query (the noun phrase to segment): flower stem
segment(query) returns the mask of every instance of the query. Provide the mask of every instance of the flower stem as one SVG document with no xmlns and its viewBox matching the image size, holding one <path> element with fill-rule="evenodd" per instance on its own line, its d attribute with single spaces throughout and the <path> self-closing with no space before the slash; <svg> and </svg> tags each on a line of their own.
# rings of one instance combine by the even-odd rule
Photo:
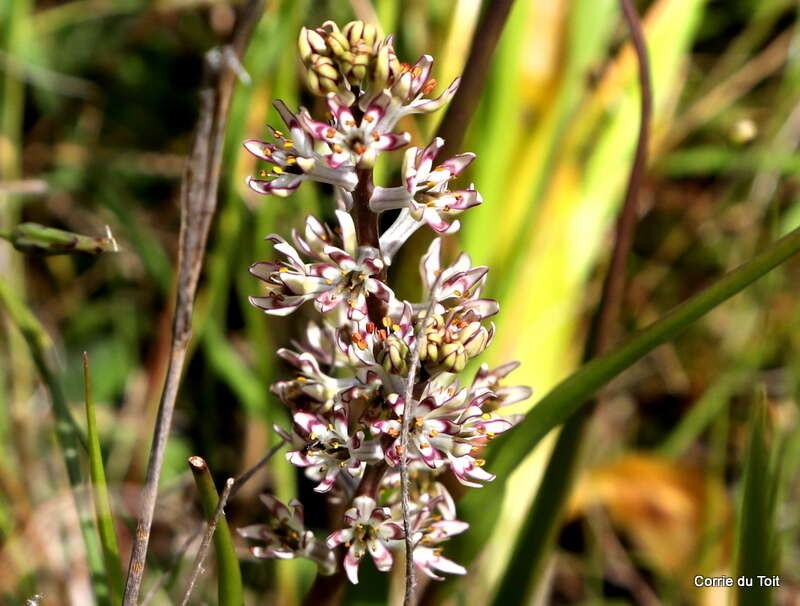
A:
<svg viewBox="0 0 800 606">
<path fill-rule="evenodd" d="M 373 179 L 373 170 L 370 168 L 357 170 L 358 182 L 353 193 L 353 212 L 359 246 L 371 246 L 379 250 L 378 215 L 370 210 L 369 203 L 374 188 Z"/>
<path fill-rule="evenodd" d="M 361 168 L 357 170 L 358 182 L 353 193 L 353 207 L 352 211 L 359 246 L 370 246 L 380 251 L 379 236 L 378 214 L 373 212 L 368 205 L 374 189 L 372 168 Z M 373 323 L 378 324 L 386 314 L 385 306 L 376 296 L 369 294 L 367 300 L 368 316 Z M 385 268 L 382 272 L 381 278 L 385 280 Z"/>
</svg>

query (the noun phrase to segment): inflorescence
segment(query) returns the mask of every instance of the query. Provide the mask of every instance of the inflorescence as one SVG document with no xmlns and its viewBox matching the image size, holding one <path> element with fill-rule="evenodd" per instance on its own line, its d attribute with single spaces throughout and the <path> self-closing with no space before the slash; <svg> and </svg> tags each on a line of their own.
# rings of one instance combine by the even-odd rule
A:
<svg viewBox="0 0 800 606">
<path fill-rule="evenodd" d="M 303 107 L 295 114 L 281 100 L 275 104 L 287 132 L 271 129 L 273 142 L 249 140 L 244 145 L 249 152 L 272 166 L 247 182 L 258 193 L 288 196 L 306 180 L 334 187 L 336 227 L 309 215 L 302 234 L 294 230 L 290 242 L 277 235 L 268 236 L 281 260 L 254 264 L 249 269 L 266 287 L 249 301 L 271 315 L 288 315 L 309 300 L 322 315 L 321 322 L 308 325 L 304 340 L 277 353 L 297 371 L 293 378 L 276 382 L 271 389 L 288 407 L 294 424 L 290 430 L 275 428 L 291 447 L 286 458 L 316 484 L 315 490 L 346 508 L 340 527 L 323 540 L 305 527 L 300 502 L 285 505 L 270 495 L 262 497 L 271 514 L 269 523 L 240 529 L 242 535 L 266 544 L 251 548 L 256 557 L 279 558 L 307 557 L 318 563 L 320 574 L 332 574 L 342 565 L 350 581 L 357 584 L 359 563 L 368 552 L 379 570 L 387 571 L 404 540 L 399 468 L 404 454 L 410 479 L 408 522 L 415 565 L 428 576 L 438 580 L 441 573 L 463 574 L 466 569 L 443 556 L 442 543 L 467 529 L 467 523 L 457 520 L 455 502 L 442 481 L 447 473 L 470 488 L 495 478 L 483 468 L 482 452 L 490 439 L 512 428 L 519 418 L 498 415 L 497 408 L 529 398 L 529 388 L 500 385 L 518 363 L 508 363 L 492 370 L 483 364 L 469 383 L 456 376 L 491 343 L 495 329 L 489 319 L 500 310 L 496 301 L 481 297 L 488 270 L 462 253 L 451 266 L 442 267 L 440 238 L 435 238 L 420 263 L 423 301 L 410 303 L 397 297 L 387 282 L 387 270 L 399 248 L 420 226 L 427 225 L 440 235 L 459 230 L 458 214 L 483 202 L 476 188 L 451 189 L 451 184 L 476 156 L 466 153 L 435 163 L 444 141 L 438 137 L 425 147 L 411 147 L 405 152 L 401 186 L 372 186 L 372 168 L 379 154 L 409 145 L 410 134 L 396 131 L 399 120 L 411 114 L 432 112 L 446 104 L 457 91 L 458 78 L 439 97 L 429 97 L 438 84 L 431 77 L 433 59 L 426 55 L 410 66 L 397 60 L 391 36 L 380 40 L 375 27 L 356 20 L 340 29 L 333 21 L 300 33 L 299 46 L 307 87 L 327 102 L 328 120 L 318 121 Z M 377 233 L 377 215 L 389 211 L 397 217 L 381 235 Z M 420 362 L 411 391 L 406 390 L 415 351 Z M 401 437 L 404 414 L 410 415 L 405 454 Z M 364 228 L 365 214 L 374 229 Z"/>
</svg>

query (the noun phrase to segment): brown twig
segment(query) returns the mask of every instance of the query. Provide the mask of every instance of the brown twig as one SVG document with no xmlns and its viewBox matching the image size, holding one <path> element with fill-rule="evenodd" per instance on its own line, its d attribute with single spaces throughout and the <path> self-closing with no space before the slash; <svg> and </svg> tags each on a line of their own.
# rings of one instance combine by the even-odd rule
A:
<svg viewBox="0 0 800 606">
<path fill-rule="evenodd" d="M 194 561 L 189 580 L 181 601 L 179 606 L 186 606 L 190 597 L 197 580 L 202 571 L 202 567 L 207 553 L 209 549 L 214 533 L 220 520 L 234 484 L 234 478 L 228 478 L 224 490 L 220 496 L 219 501 L 212 517 L 208 524 Z"/>
<path fill-rule="evenodd" d="M 485 3 L 482 15 L 476 27 L 469 54 L 465 64 L 467 68 L 464 72 L 457 92 L 451 101 L 437 131 L 437 135 L 446 141 L 438 157 L 447 158 L 458 153 L 468 126 L 477 108 L 494 52 L 513 4 L 513 0 L 490 0 Z"/>
<path fill-rule="evenodd" d="M 206 83 L 200 94 L 201 104 L 193 146 L 186 165 L 181 187 L 181 222 L 179 244 L 177 293 L 173 321 L 171 351 L 164 388 L 159 406 L 145 482 L 142 493 L 141 508 L 128 573 L 123 606 L 135 606 L 140 591 L 157 496 L 157 488 L 191 331 L 192 308 L 203 261 L 210 226 L 216 207 L 224 134 L 239 63 L 264 7 L 265 0 L 249 0 L 237 22 L 231 43 L 222 49 L 212 49 L 206 56 Z"/>
<path fill-rule="evenodd" d="M 587 349 L 591 357 L 605 352 L 612 345 L 618 325 L 625 290 L 627 262 L 632 243 L 637 217 L 637 204 L 642 181 L 647 164 L 647 157 L 652 111 L 652 93 L 649 63 L 645 41 L 639 16 L 631 0 L 620 0 L 622 8 L 629 30 L 638 61 L 638 72 L 641 92 L 639 133 L 634 159 L 628 182 L 623 205 L 618 217 L 614 245 L 609 266 L 604 284 L 597 320 L 597 328 L 594 340 Z"/>
</svg>

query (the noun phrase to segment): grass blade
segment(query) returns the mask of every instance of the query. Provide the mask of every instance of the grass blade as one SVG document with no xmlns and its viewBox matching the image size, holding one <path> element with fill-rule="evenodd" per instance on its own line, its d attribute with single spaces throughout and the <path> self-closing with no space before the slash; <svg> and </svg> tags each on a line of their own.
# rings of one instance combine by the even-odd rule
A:
<svg viewBox="0 0 800 606">
<path fill-rule="evenodd" d="M 542 572 L 545 557 L 550 551 L 554 536 L 564 511 L 564 504 L 572 488 L 582 450 L 581 443 L 586 425 L 590 416 L 586 410 L 581 410 L 566 422 L 551 454 L 534 501 L 516 537 L 514 551 L 505 570 L 494 599 L 493 606 L 505 606 L 528 603 Z"/>
<path fill-rule="evenodd" d="M 233 539 L 226 519 L 223 514 L 218 520 L 213 538 L 218 568 L 218 602 L 220 606 L 243 606 L 244 602 L 241 572 L 235 550 Z M 219 496 L 205 460 L 200 457 L 193 456 L 189 458 L 189 464 L 194 476 L 201 504 L 205 517 L 209 523 L 213 520 L 219 501 Z"/>
<path fill-rule="evenodd" d="M 674 338 L 698 319 L 800 251 L 800 228 L 781 239 L 750 261 L 725 275 L 714 284 L 678 306 L 654 323 L 636 334 L 626 342 L 608 353 L 593 359 L 554 388 L 528 413 L 525 419 L 506 440 L 498 441 L 502 448 L 493 448 L 495 456 L 492 470 L 500 476 L 506 476 L 515 468 L 521 453 L 529 452 L 553 429 L 563 423 L 573 414 L 587 403 L 589 398 L 612 379 L 656 347 Z"/>
<path fill-rule="evenodd" d="M 759 583 L 759 576 L 770 576 L 775 563 L 774 504 L 776 477 L 767 440 L 767 406 L 763 392 L 753 409 L 750 424 L 751 429 L 750 440 L 747 451 L 740 506 L 737 545 L 738 557 L 737 578 L 744 577 L 748 580 L 748 585 L 738 587 L 738 606 L 768 606 L 773 603 L 771 597 L 772 589 Z"/>
<path fill-rule="evenodd" d="M 462 560 L 469 561 L 484 547 L 488 538 L 492 533 L 503 502 L 496 491 L 504 489 L 508 477 L 545 436 L 585 406 L 599 389 L 658 346 L 674 338 L 698 319 L 800 251 L 800 227 L 779 240 L 747 263 L 728 273 L 712 285 L 675 308 L 660 319 L 608 353 L 594 358 L 558 385 L 533 407 L 523 422 L 505 437 L 498 438 L 490 447 L 488 469 L 497 475 L 497 481 L 479 491 L 472 491 L 462 500 L 462 509 L 472 525 L 469 536 L 456 537 L 453 542 L 460 553 Z"/>
<path fill-rule="evenodd" d="M 118 605 L 121 601 L 124 589 L 121 564 L 114 520 L 110 503 L 96 417 L 96 413 L 91 388 L 88 353 L 84 352 L 83 357 L 83 363 L 88 441 L 88 450 L 92 490 L 97 524 L 111 597 L 111 602 Z"/>
<path fill-rule="evenodd" d="M 79 520 L 80 530 L 86 552 L 87 567 L 91 578 L 93 590 L 100 605 L 109 604 L 109 594 L 97 532 L 85 501 L 82 497 L 84 477 L 79 456 L 86 446 L 86 441 L 71 414 L 60 382 L 47 359 L 47 352 L 49 340 L 42 326 L 22 301 L 15 296 L 10 287 L 5 281 L 0 280 L 0 306 L 4 308 L 24 337 L 38 372 L 50 395 L 55 422 L 55 434 L 64 460 L 68 478 Z"/>
</svg>

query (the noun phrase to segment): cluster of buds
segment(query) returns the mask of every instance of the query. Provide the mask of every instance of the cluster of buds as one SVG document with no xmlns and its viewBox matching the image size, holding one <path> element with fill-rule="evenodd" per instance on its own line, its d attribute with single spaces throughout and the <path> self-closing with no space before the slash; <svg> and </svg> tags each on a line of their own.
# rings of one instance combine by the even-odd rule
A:
<svg viewBox="0 0 800 606">
<path fill-rule="evenodd" d="M 272 523 L 242 529 L 243 536 L 262 542 L 251 551 L 258 557 L 313 559 L 324 576 L 339 568 L 356 584 L 360 561 L 369 553 L 379 571 L 391 569 L 395 551 L 410 544 L 412 560 L 423 573 L 436 580 L 444 573 L 463 574 L 465 569 L 443 555 L 444 543 L 469 525 L 457 519 L 455 502 L 445 487 L 447 475 L 466 486 L 479 487 L 494 479 L 481 456 L 489 440 L 511 429 L 520 418 L 498 412 L 500 408 L 531 396 L 529 388 L 502 384 L 517 364 L 508 363 L 492 370 L 482 364 L 468 383 L 458 377 L 490 345 L 495 328 L 487 319 L 499 312 L 498 302 L 481 296 L 488 270 L 463 253 L 450 265 L 442 264 L 442 239 L 436 236 L 420 263 L 421 301 L 401 300 L 387 282 L 387 270 L 398 250 L 417 229 L 427 225 L 436 234 L 451 234 L 460 228 L 455 216 L 483 201 L 474 186 L 451 186 L 476 156 L 466 153 L 435 163 L 444 141 L 438 137 L 426 146 L 410 147 L 405 153 L 401 184 L 393 187 L 372 186 L 372 167 L 378 154 L 409 145 L 410 134 L 392 132 L 406 115 L 436 110 L 455 93 L 458 80 L 436 99 L 427 98 L 436 84 L 430 77 L 432 59 L 425 55 L 413 65 L 399 63 L 390 37 L 380 40 L 375 27 L 355 21 L 341 28 L 328 21 L 319 29 L 302 29 L 299 46 L 310 91 L 326 98 L 330 116 L 318 121 L 303 107 L 293 114 L 281 101 L 275 105 L 291 134 L 273 131 L 274 143 L 250 140 L 244 146 L 273 169 L 248 182 L 260 194 L 288 195 L 306 180 L 334 186 L 336 228 L 312 216 L 288 241 L 277 235 L 268 236 L 281 260 L 252 264 L 250 272 L 264 283 L 262 293 L 249 301 L 269 315 L 288 315 L 310 301 L 323 318 L 308 325 L 304 339 L 277 353 L 295 369 L 295 376 L 273 383 L 272 392 L 287 406 L 291 429 L 275 428 L 290 447 L 286 458 L 316 484 L 314 490 L 345 510 L 344 519 L 323 538 L 304 526 L 297 502 L 284 505 L 267 496 Z M 401 506 L 400 470 L 407 466 L 409 502 Z M 386 211 L 397 215 L 390 227 L 380 234 L 378 217 Z M 368 220 L 374 221 L 373 229 L 363 229 Z"/>
<path fill-rule="evenodd" d="M 432 370 L 457 373 L 463 371 L 468 361 L 483 352 L 490 342 L 494 333 L 494 325 L 487 329 L 481 322 L 482 318 L 470 309 L 451 310 L 446 316 L 439 314 L 424 316 L 419 345 L 421 360 Z"/>
<path fill-rule="evenodd" d="M 340 29 L 336 23 L 327 20 L 319 29 L 301 28 L 298 45 L 308 87 L 312 93 L 321 96 L 331 93 L 337 93 L 350 105 L 355 98 L 352 88 L 376 90 L 386 88 L 390 81 L 394 81 L 403 69 L 395 54 L 391 37 L 381 40 L 374 25 L 358 21 L 350 22 Z"/>
</svg>

